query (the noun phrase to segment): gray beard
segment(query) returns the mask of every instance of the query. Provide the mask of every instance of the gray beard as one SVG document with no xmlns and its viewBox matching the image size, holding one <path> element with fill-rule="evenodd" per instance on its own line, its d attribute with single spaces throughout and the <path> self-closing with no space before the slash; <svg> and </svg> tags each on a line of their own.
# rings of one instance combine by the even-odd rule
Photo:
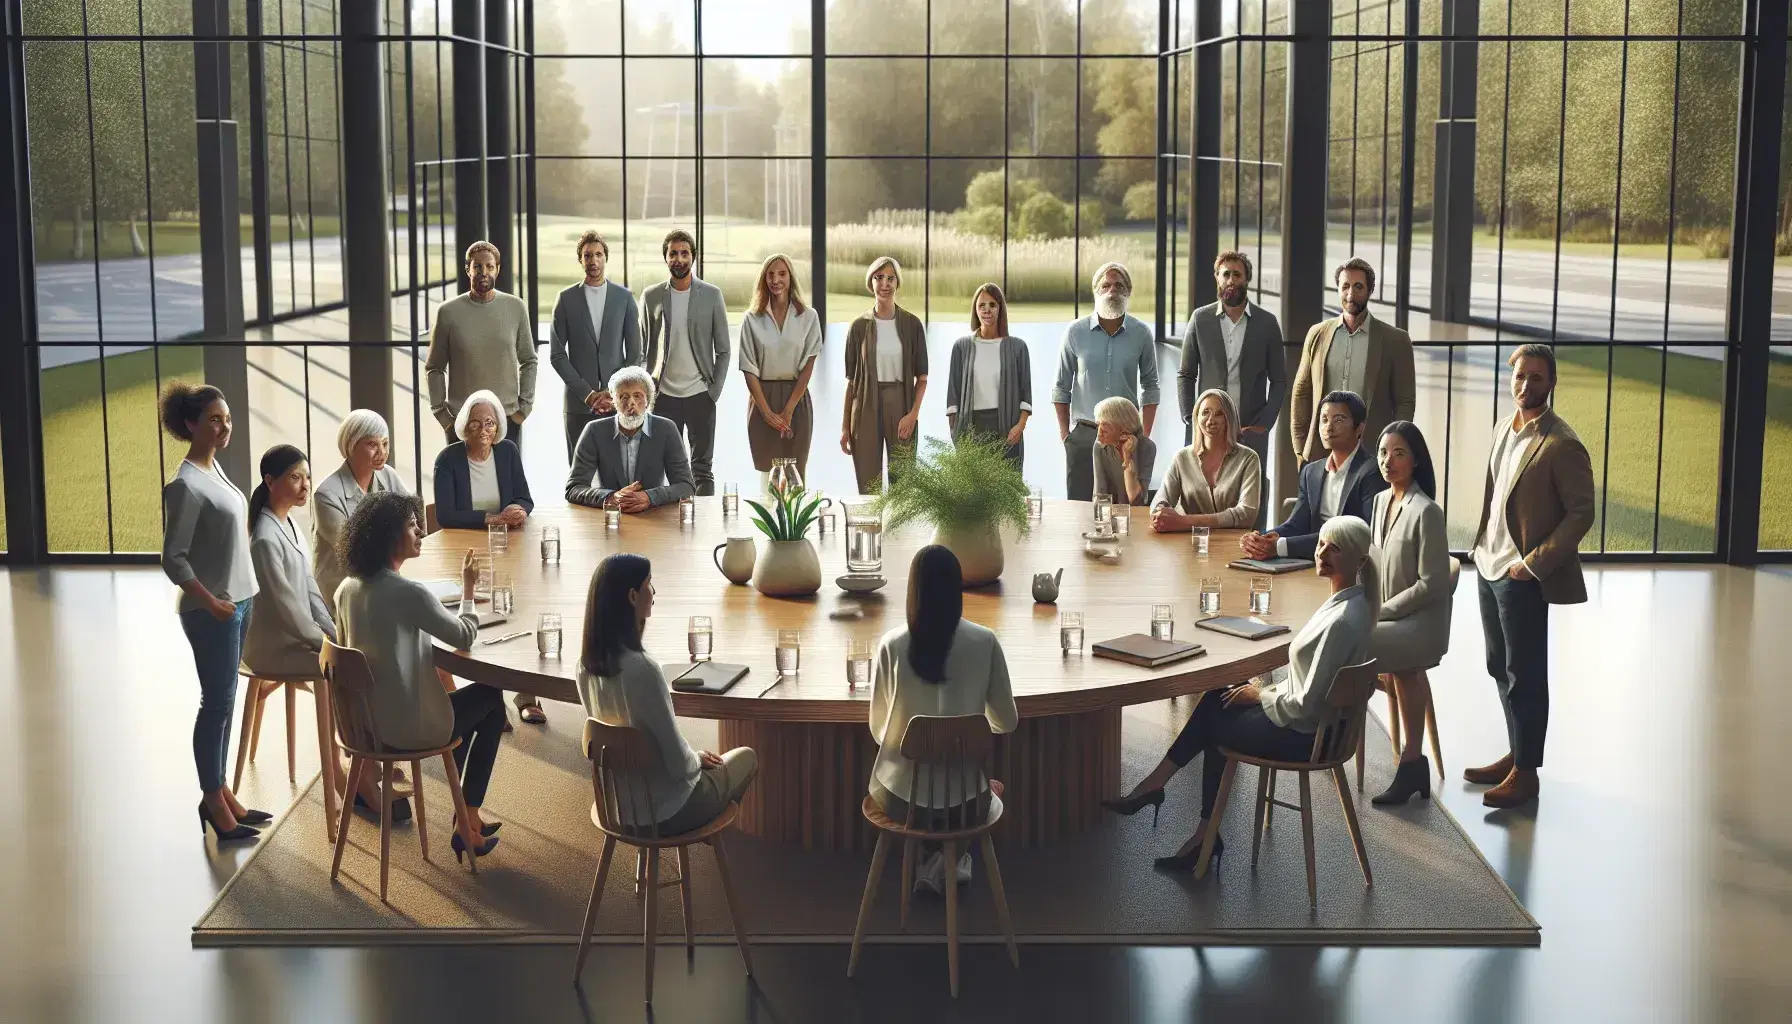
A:
<svg viewBox="0 0 1792 1024">
<path fill-rule="evenodd" d="M 1104 297 L 1096 299 L 1096 310 L 1099 317 L 1110 320 L 1120 319 L 1126 314 L 1129 303 L 1129 299 L 1122 297 L 1111 298 Z"/>
<path fill-rule="evenodd" d="M 631 431 L 639 430 L 645 423 L 646 413 L 634 414 L 625 413 L 618 410 L 617 415 L 618 423 L 623 429 Z"/>
</svg>

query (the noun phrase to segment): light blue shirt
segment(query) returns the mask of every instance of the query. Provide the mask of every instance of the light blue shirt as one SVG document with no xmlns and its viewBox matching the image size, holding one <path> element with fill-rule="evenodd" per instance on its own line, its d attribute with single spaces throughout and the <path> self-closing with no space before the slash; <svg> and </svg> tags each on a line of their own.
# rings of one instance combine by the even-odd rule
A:
<svg viewBox="0 0 1792 1024">
<path fill-rule="evenodd" d="M 652 418 L 650 414 L 643 423 L 642 427 L 632 436 L 627 435 L 620 426 L 619 416 L 615 427 L 623 461 L 624 473 L 624 487 L 627 483 L 636 481 L 636 466 L 642 438 L 649 435 Z"/>
<path fill-rule="evenodd" d="M 1061 345 L 1059 366 L 1051 397 L 1054 403 L 1070 403 L 1072 423 L 1095 420 L 1094 407 L 1105 398 L 1122 395 L 1142 408 L 1160 403 L 1156 343 L 1149 326 L 1131 315 L 1123 317 L 1121 330 L 1110 337 L 1101 326 L 1097 315 L 1092 314 L 1067 326 Z"/>
</svg>

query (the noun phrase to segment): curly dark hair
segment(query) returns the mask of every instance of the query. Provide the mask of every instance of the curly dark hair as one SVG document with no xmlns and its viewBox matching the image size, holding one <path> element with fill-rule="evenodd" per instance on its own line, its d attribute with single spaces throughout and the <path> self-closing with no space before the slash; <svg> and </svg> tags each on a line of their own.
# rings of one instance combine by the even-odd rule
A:
<svg viewBox="0 0 1792 1024">
<path fill-rule="evenodd" d="M 418 496 L 392 491 L 378 491 L 362 499 L 343 527 L 340 548 L 343 567 L 350 576 L 366 579 L 389 567 L 393 548 L 403 530 L 414 520 L 421 530 L 425 521 L 422 501 Z"/>
<path fill-rule="evenodd" d="M 174 379 L 164 386 L 158 401 L 159 416 L 163 429 L 174 439 L 192 441 L 192 433 L 187 424 L 199 421 L 209 406 L 225 397 L 217 387 L 205 384 L 196 384 Z"/>
</svg>

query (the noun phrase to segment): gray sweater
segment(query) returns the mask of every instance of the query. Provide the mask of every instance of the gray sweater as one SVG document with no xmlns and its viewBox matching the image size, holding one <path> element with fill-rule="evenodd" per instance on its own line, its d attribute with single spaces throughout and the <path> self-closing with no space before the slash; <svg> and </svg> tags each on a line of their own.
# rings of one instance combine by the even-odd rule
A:
<svg viewBox="0 0 1792 1024">
<path fill-rule="evenodd" d="M 998 420 L 1006 431 L 1018 423 L 1022 410 L 1032 412 L 1030 355 L 1023 340 L 1008 335 L 1000 341 L 1001 380 L 998 386 Z M 955 341 L 951 351 L 946 413 L 955 418 L 952 433 L 955 438 L 969 434 L 973 418 L 975 353 L 976 335 L 967 335 Z"/>
<path fill-rule="evenodd" d="M 325 636 L 335 636 L 334 622 L 311 571 L 310 555 L 292 522 L 282 523 L 271 510 L 262 509 L 252 528 L 251 553 L 259 588 L 242 653 L 242 663 L 260 673 L 287 675 L 316 674 L 319 670 L 318 656 Z"/>
<path fill-rule="evenodd" d="M 183 459 L 175 477 L 162 490 L 166 524 L 160 562 L 168 579 L 178 587 L 195 578 L 218 600 L 237 602 L 254 597 L 258 588 L 251 558 L 247 519 L 247 501 L 240 489 L 215 466 L 211 472 Z M 177 607 L 182 612 L 204 607 L 200 599 L 184 591 Z"/>
<path fill-rule="evenodd" d="M 464 293 L 442 304 L 436 311 L 425 364 L 430 407 L 440 424 L 450 427 L 469 393 L 484 389 L 493 391 L 504 404 L 506 416 L 520 412 L 525 418 L 533 406 L 538 360 L 527 307 L 518 296 L 495 291 L 490 301 L 481 303 Z"/>
<path fill-rule="evenodd" d="M 374 727 L 381 741 L 394 749 L 427 749 L 445 745 L 453 734 L 454 709 L 436 674 L 431 636 L 458 650 L 468 648 L 477 637 L 478 621 L 472 601 L 461 601 L 457 617 L 423 584 L 384 569 L 369 578 L 348 577 L 335 595 L 341 644 L 363 651 L 374 681 L 368 699 Z"/>
<path fill-rule="evenodd" d="M 665 676 L 658 663 L 641 652 L 624 651 L 620 656 L 616 675 L 598 677 L 581 667 L 576 682 L 588 716 L 608 724 L 637 728 L 652 738 L 662 759 L 658 770 L 647 780 L 648 796 L 653 806 L 654 822 L 639 820 L 639 799 L 619 798 L 622 820 L 627 824 L 644 826 L 668 820 L 683 807 L 693 791 L 701 771 L 700 759 L 678 731 Z"/>
<path fill-rule="evenodd" d="M 343 528 L 359 504 L 368 494 L 389 490 L 406 495 L 410 492 L 401 475 L 389 464 L 371 474 L 368 491 L 363 492 L 355 479 L 352 469 L 345 460 L 340 468 L 317 485 L 312 497 L 313 541 L 313 571 L 317 585 L 330 611 L 334 613 L 333 599 L 336 590 L 347 574 L 339 555 L 339 544 Z"/>
</svg>

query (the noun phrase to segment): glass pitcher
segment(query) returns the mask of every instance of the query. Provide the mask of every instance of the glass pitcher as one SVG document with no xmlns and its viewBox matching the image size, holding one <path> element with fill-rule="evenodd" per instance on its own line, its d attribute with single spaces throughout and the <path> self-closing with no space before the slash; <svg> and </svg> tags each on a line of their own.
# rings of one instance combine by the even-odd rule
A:
<svg viewBox="0 0 1792 1024">
<path fill-rule="evenodd" d="M 795 458 L 775 458 L 769 474 L 768 491 L 770 496 L 778 497 L 788 492 L 800 491 L 805 487 Z"/>
</svg>

